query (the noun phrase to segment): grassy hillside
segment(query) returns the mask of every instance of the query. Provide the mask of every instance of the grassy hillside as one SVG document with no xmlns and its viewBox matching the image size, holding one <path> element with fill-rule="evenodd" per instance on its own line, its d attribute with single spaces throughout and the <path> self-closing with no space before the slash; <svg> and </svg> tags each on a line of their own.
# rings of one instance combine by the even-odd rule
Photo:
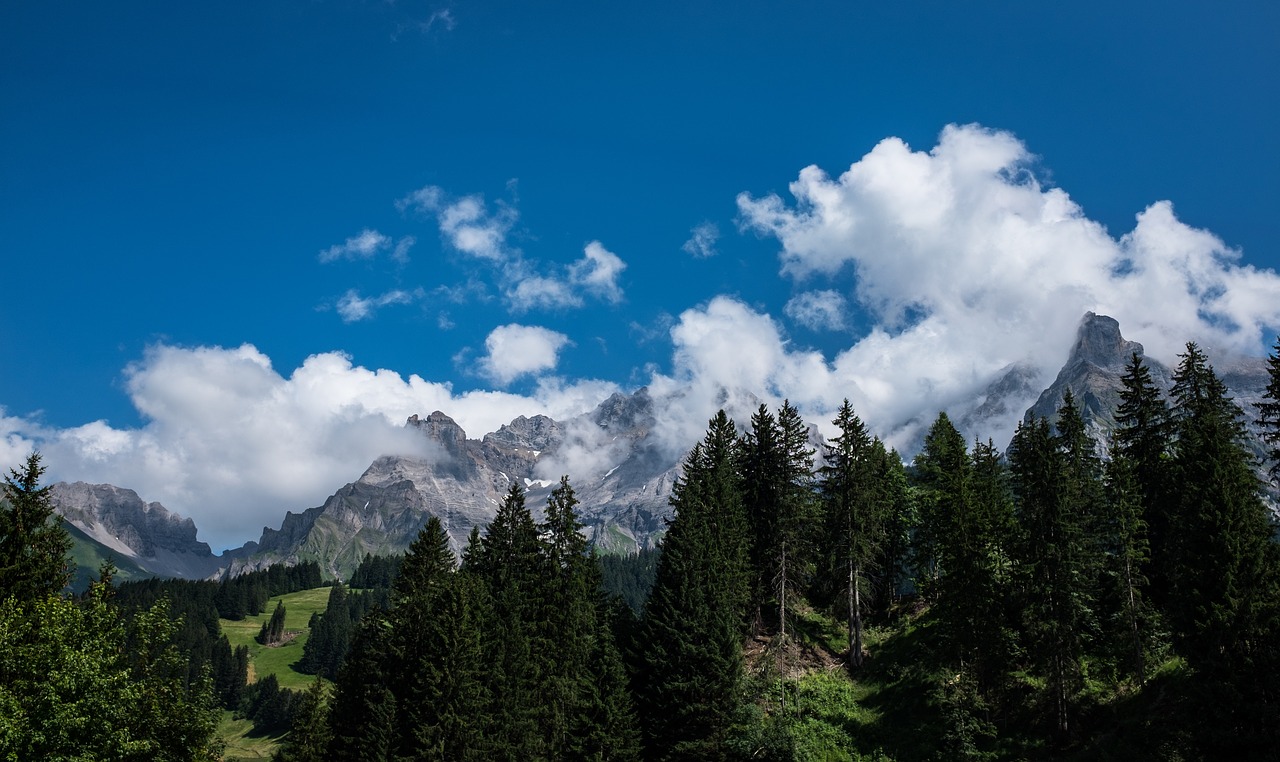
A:
<svg viewBox="0 0 1280 762">
<path fill-rule="evenodd" d="M 71 557 L 75 567 L 69 587 L 78 593 L 87 589 L 91 581 L 97 579 L 98 572 L 103 561 L 109 558 L 116 565 L 117 571 L 115 577 L 116 583 L 150 578 L 158 575 L 147 571 L 129 559 L 121 556 L 100 543 L 94 540 L 68 521 L 64 521 L 63 526 L 72 540 Z"/>
<path fill-rule="evenodd" d="M 282 687 L 300 691 L 306 689 L 315 678 L 295 671 L 289 666 L 301 658 L 308 633 L 308 624 L 313 613 L 322 613 L 326 607 L 330 587 L 321 587 L 271 598 L 262 614 L 238 621 L 222 619 L 219 624 L 233 647 L 247 645 L 250 651 L 250 682 L 268 674 L 275 674 Z M 270 619 L 278 601 L 283 601 L 286 610 L 285 631 L 295 635 L 279 646 L 271 647 L 261 645 L 255 639 L 264 624 Z"/>
<path fill-rule="evenodd" d="M 251 760 L 264 760 L 271 759 L 275 752 L 280 748 L 282 736 L 252 736 L 252 722 L 247 719 L 236 719 L 231 711 L 224 711 L 217 732 L 225 745 L 223 756 L 223 762 L 239 762 Z"/>
</svg>

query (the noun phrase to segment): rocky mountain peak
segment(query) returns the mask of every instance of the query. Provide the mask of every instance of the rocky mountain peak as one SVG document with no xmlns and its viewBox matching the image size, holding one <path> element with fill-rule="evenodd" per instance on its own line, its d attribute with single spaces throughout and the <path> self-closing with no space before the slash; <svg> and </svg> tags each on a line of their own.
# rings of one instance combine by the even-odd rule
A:
<svg viewBox="0 0 1280 762">
<path fill-rule="evenodd" d="M 592 421 L 602 428 L 618 431 L 629 431 L 639 429 L 647 429 L 653 423 L 653 401 L 646 387 L 642 387 L 629 396 L 616 392 L 597 406 L 590 416 Z"/>
<path fill-rule="evenodd" d="M 192 520 L 173 513 L 157 502 L 147 503 L 133 490 L 106 484 L 68 483 L 61 482 L 51 485 L 50 496 L 56 512 L 90 538 L 122 556 L 132 559 L 148 571 L 168 576 L 202 577 L 217 567 L 217 561 L 208 544 L 197 540 L 197 528 Z"/>
<path fill-rule="evenodd" d="M 410 416 L 406 422 L 406 426 L 414 428 L 422 432 L 427 436 L 443 445 L 450 454 L 457 455 L 465 450 L 466 433 L 452 418 L 440 411 L 434 411 L 424 419 L 415 414 Z"/>
<path fill-rule="evenodd" d="M 563 440 L 564 432 L 560 423 L 545 415 L 537 415 L 526 417 L 522 415 L 513 420 L 510 424 L 503 424 L 498 431 L 484 435 L 482 442 L 512 448 L 521 448 L 539 452 L 552 449 Z"/>
<path fill-rule="evenodd" d="M 1079 327 L 1076 340 L 1068 360 L 1067 367 L 1080 363 L 1086 363 L 1111 371 L 1122 372 L 1134 353 L 1143 356 L 1144 349 L 1141 343 L 1125 340 L 1121 334 L 1118 321 L 1111 317 L 1088 312 L 1084 317 Z"/>
</svg>

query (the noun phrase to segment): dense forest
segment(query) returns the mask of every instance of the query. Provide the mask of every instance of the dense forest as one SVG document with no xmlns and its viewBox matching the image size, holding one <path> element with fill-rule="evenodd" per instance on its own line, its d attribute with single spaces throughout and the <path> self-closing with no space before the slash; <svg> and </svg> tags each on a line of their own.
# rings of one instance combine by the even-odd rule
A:
<svg viewBox="0 0 1280 762">
<path fill-rule="evenodd" d="M 1116 427 L 1105 447 L 1094 440 L 1070 392 L 1053 420 L 1028 420 L 1004 453 L 989 442 L 967 443 L 944 413 L 938 416 L 910 466 L 870 433 L 847 400 L 832 422 L 835 434 L 816 449 L 796 408 L 762 406 L 741 426 L 720 411 L 687 456 L 671 499 L 674 512 L 659 550 L 628 559 L 597 558 L 584 537 L 569 477 L 551 493 L 542 523 L 535 522 L 519 486 L 512 487 L 492 523 L 455 559 L 440 521 L 431 517 L 403 558 L 366 558 L 346 585 L 332 583 L 324 612 L 313 616 L 298 670 L 318 677 L 305 692 L 283 689 L 271 674 L 249 682 L 243 649 L 231 649 L 217 621 L 261 614 L 272 596 L 322 585 L 316 565 L 275 568 L 216 583 L 163 580 L 113 585 L 109 565 L 82 598 L 66 598 L 68 539 L 51 515 L 38 454 L 6 479 L 0 533 L 0 757 L 16 759 L 217 759 L 217 716 L 229 709 L 284 737 L 278 760 L 531 759 L 665 760 L 796 759 L 1265 759 L 1280 756 L 1280 555 L 1260 473 L 1280 478 L 1280 343 L 1260 417 L 1270 461 L 1260 465 L 1245 444 L 1244 416 L 1198 346 L 1188 344 L 1167 399 L 1136 355 L 1124 376 Z M 283 602 L 259 633 L 264 643 L 288 639 Z"/>
</svg>

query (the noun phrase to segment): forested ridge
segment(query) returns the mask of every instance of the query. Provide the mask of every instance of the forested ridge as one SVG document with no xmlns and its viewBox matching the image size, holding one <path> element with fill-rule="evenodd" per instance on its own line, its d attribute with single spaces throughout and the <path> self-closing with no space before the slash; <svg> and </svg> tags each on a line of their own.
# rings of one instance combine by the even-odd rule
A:
<svg viewBox="0 0 1280 762">
<path fill-rule="evenodd" d="M 294 669 L 319 676 L 304 693 L 281 688 L 272 674 L 249 683 L 244 652 L 230 647 L 216 620 L 264 614 L 269 598 L 321 585 L 318 566 L 279 567 L 221 582 L 154 581 L 112 585 L 109 566 L 82 599 L 65 598 L 67 539 L 48 506 L 37 454 L 6 480 L 0 544 L 0 757 L 20 759 L 217 759 L 215 729 L 222 708 L 253 719 L 263 733 L 287 732 L 278 760 L 522 759 L 1269 759 L 1280 753 L 1280 549 L 1239 410 L 1198 346 L 1188 344 L 1166 400 L 1136 354 L 1123 378 L 1122 402 L 1108 452 L 1092 439 L 1075 399 L 1067 392 L 1054 420 L 1027 420 L 1003 454 L 990 442 L 967 443 L 944 413 L 938 416 L 910 467 L 869 432 L 847 401 L 832 421 L 835 433 L 817 452 L 795 407 L 761 408 L 741 426 L 720 411 L 685 459 L 660 551 L 631 559 L 598 559 L 584 539 L 571 480 L 563 478 L 537 524 L 519 486 L 512 486 L 492 523 L 455 558 L 439 520 L 431 518 L 403 558 L 366 558 L 348 584 L 333 583 Z M 1273 478 L 1280 473 L 1280 354 L 1279 343 L 1261 416 Z M 283 602 L 259 633 L 266 645 L 286 639 Z"/>
</svg>

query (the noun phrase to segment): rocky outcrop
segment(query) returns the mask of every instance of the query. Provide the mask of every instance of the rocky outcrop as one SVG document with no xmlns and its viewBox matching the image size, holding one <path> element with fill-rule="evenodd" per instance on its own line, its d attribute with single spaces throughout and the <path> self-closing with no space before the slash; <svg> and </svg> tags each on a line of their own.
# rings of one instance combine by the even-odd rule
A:
<svg viewBox="0 0 1280 762">
<path fill-rule="evenodd" d="M 232 575 L 279 562 L 318 561 L 330 576 L 346 576 L 365 554 L 403 552 L 432 515 L 441 518 L 456 553 L 463 549 L 473 528 L 487 526 L 514 483 L 526 490 L 526 501 L 537 518 L 562 473 L 570 471 L 585 530 L 602 549 L 626 550 L 653 545 L 664 530 L 677 460 L 650 440 L 654 403 L 644 389 L 630 395 L 615 394 L 590 413 L 562 423 L 542 415 L 518 418 L 477 440 L 468 438 L 465 430 L 439 410 L 425 417 L 411 416 L 405 425 L 420 432 L 431 444 L 425 457 L 384 456 L 375 460 L 358 480 L 340 489 L 320 506 L 286 516 L 279 529 L 264 528 L 260 541 L 230 554 Z"/>
<path fill-rule="evenodd" d="M 206 543 L 198 541 L 194 522 L 171 512 L 158 502 L 147 503 L 133 491 L 108 484 L 64 483 L 51 484 L 50 497 L 56 511 L 89 538 L 120 558 L 128 559 L 148 572 L 161 576 L 200 578 L 215 572 L 221 563 Z"/>
</svg>

